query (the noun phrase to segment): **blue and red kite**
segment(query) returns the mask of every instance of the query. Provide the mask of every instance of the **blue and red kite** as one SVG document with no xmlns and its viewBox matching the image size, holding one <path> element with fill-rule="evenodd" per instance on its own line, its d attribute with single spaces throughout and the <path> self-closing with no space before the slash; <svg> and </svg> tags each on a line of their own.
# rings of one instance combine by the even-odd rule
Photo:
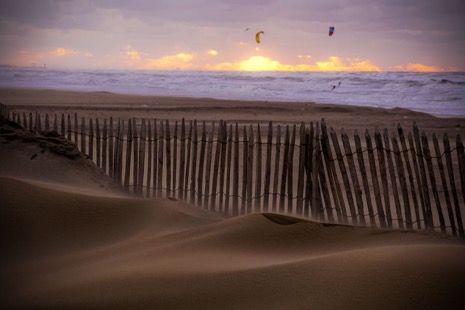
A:
<svg viewBox="0 0 465 310">
<path fill-rule="evenodd" d="M 334 27 L 329 27 L 329 36 L 332 36 L 334 32 Z"/>
</svg>

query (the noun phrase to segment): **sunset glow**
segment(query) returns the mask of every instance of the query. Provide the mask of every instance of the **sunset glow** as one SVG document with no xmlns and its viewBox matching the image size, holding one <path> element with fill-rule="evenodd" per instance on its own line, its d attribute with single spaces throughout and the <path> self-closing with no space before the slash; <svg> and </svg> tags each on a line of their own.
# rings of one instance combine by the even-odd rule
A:
<svg viewBox="0 0 465 310">
<path fill-rule="evenodd" d="M 434 4 L 426 5 L 417 0 L 409 5 L 413 10 L 405 10 L 402 2 L 366 2 L 349 3 L 328 0 L 328 4 L 313 0 L 302 2 L 277 0 L 265 6 L 259 1 L 235 2 L 205 0 L 201 8 L 185 0 L 180 0 L 176 3 L 141 0 L 135 3 L 70 1 L 65 5 L 46 0 L 25 1 L 18 0 L 16 5 L 8 5 L 9 1 L 0 1 L 0 65 L 17 66 L 33 66 L 46 64 L 50 68 L 67 68 L 180 70 L 296 71 L 411 71 L 418 72 L 465 71 L 463 56 L 465 52 L 461 32 L 465 11 L 465 2 L 453 0 L 449 5 Z M 256 30 L 265 32 L 259 44 L 255 40 Z M 328 36 L 329 24 L 335 27 L 334 35 Z M 245 14 L 258 7 L 257 14 Z"/>
</svg>

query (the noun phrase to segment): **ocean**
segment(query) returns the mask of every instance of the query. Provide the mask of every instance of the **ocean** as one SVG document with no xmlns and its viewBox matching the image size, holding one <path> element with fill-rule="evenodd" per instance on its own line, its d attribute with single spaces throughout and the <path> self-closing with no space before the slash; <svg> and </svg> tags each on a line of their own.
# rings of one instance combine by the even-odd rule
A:
<svg viewBox="0 0 465 310">
<path fill-rule="evenodd" d="M 55 70 L 44 68 L 24 68 L 0 67 L 0 87 L 17 87 L 47 89 L 85 91 L 104 91 L 130 94 L 228 99 L 292 102 L 309 102 L 389 108 L 399 107 L 443 117 L 465 117 L 465 73 L 450 73 L 384 72 L 250 72 L 224 71 L 156 71 L 130 70 Z"/>
</svg>

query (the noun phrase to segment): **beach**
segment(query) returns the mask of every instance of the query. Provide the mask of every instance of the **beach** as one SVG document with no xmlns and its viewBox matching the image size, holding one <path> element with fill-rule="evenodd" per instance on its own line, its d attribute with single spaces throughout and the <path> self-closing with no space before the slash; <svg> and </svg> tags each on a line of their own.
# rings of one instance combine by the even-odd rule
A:
<svg viewBox="0 0 465 310">
<path fill-rule="evenodd" d="M 39 137 L 3 120 L 0 135 L 0 190 L 1 276 L 3 283 L 1 306 L 5 308 L 211 309 L 445 309 L 464 304 L 465 246 L 461 240 L 433 231 L 401 230 L 331 224 L 269 213 L 258 213 L 229 217 L 192 206 L 180 200 L 164 198 L 136 198 L 118 190 L 118 185 L 64 139 Z M 223 120 L 231 124 L 275 124 L 288 125 L 324 121 L 338 132 L 343 127 L 349 134 L 371 132 L 378 128 L 396 131 L 398 124 L 409 131 L 414 121 L 427 135 L 465 136 L 465 119 L 437 117 L 400 108 L 391 109 L 297 102 L 248 101 L 130 95 L 101 92 L 83 92 L 10 88 L 0 88 L 0 101 L 17 113 L 72 114 L 87 118 L 140 118 L 179 121 L 183 119 L 209 122 Z M 52 150 L 51 144 L 60 146 L 58 152 Z"/>
</svg>

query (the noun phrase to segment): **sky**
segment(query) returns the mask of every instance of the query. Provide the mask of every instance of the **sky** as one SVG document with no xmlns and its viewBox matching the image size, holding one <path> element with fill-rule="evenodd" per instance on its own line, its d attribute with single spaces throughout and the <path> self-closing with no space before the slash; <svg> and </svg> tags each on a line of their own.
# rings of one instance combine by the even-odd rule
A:
<svg viewBox="0 0 465 310">
<path fill-rule="evenodd" d="M 465 71 L 465 0 L 227 0 L 0 0 L 0 65 L 19 66 L 44 66 L 48 68 L 87 69 L 194 70 L 297 71 Z M 255 42 L 255 33 L 262 31 L 260 43 Z M 328 34 L 330 25 L 335 27 L 334 36 Z"/>
</svg>

